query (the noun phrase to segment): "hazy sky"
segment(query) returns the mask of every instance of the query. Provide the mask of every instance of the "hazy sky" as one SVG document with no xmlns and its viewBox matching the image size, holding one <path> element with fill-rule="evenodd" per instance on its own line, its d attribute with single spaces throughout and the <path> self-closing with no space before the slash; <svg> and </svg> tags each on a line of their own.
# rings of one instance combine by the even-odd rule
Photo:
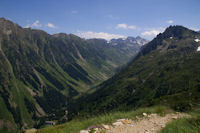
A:
<svg viewBox="0 0 200 133">
<path fill-rule="evenodd" d="M 23 27 L 30 27 L 44 30 L 51 34 L 59 32 L 72 33 L 86 38 L 95 37 L 102 37 L 108 39 L 116 37 L 137 36 L 141 36 L 148 39 L 152 39 L 154 37 L 160 32 L 170 25 L 182 25 L 195 30 L 200 29 L 200 0 L 0 0 L 0 17 L 3 17 L 9 19 Z"/>
</svg>

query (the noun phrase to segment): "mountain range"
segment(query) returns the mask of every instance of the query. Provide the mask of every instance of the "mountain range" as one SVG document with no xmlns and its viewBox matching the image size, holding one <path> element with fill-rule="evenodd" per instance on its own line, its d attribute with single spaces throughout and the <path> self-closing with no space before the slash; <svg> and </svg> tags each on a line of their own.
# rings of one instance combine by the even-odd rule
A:
<svg viewBox="0 0 200 133">
<path fill-rule="evenodd" d="M 135 57 L 129 64 L 129 65 L 122 70 L 117 74 L 111 78 L 101 84 L 97 87 L 97 91 L 89 95 L 80 98 L 75 105 L 79 105 L 71 112 L 76 112 L 80 115 L 91 114 L 95 114 L 94 115 L 111 111 L 118 110 L 125 111 L 123 110 L 135 109 L 141 107 L 146 107 L 159 104 L 169 106 L 174 109 L 180 111 L 186 111 L 191 110 L 195 108 L 199 105 L 200 97 L 199 99 L 200 91 L 200 44 L 200 33 L 193 31 L 182 26 L 169 26 L 164 32 L 160 34 L 150 42 L 143 46 L 140 51 Z"/>
<path fill-rule="evenodd" d="M 63 119 L 67 110 L 69 120 L 78 117 L 96 115 L 113 111 L 122 111 L 129 110 L 156 105 L 166 105 L 178 111 L 187 111 L 192 110 L 200 105 L 200 61 L 200 33 L 193 31 L 182 26 L 170 26 L 164 32 L 159 34 L 150 42 L 140 37 L 131 37 L 107 40 L 101 39 L 83 39 L 75 35 L 62 33 L 51 35 L 41 30 L 37 30 L 29 28 L 23 28 L 16 24 L 1 17 L 0 22 L 0 118 L 0 132 L 8 131 L 13 132 L 17 130 L 21 131 L 31 127 L 39 128 L 44 125 L 45 121 L 65 122 Z"/>
<path fill-rule="evenodd" d="M 109 44 L 106 40 L 100 39 L 90 39 L 86 40 L 72 34 L 59 33 L 57 34 L 51 35 L 41 30 L 37 30 L 29 28 L 23 28 L 12 22 L 3 18 L 0 18 L 0 107 L 1 105 L 0 114 L 0 128 L 15 129 L 24 129 L 43 124 L 45 120 L 60 119 L 64 114 L 64 110 L 66 110 L 70 101 L 79 98 L 84 93 L 88 91 L 92 92 L 94 87 L 98 84 L 114 75 L 119 68 L 127 64 L 147 41 L 139 37 L 135 38 L 129 37 L 121 42 L 122 39 L 112 40 Z"/>
</svg>

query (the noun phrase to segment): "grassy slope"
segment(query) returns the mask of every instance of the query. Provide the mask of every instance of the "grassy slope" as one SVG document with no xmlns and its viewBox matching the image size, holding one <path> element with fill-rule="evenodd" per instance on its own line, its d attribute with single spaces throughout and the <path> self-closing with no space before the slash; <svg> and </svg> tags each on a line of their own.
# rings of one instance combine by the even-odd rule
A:
<svg viewBox="0 0 200 133">
<path fill-rule="evenodd" d="M 41 108 L 50 116 L 55 113 L 59 114 L 58 118 L 51 118 L 54 119 L 58 119 L 62 116 L 67 105 L 64 103 L 71 101 L 75 96 L 78 97 L 83 93 L 87 91 L 88 89 L 110 77 L 115 73 L 116 68 L 128 61 L 134 53 L 125 53 L 121 50 L 112 46 L 107 45 L 105 40 L 100 40 L 96 39 L 88 41 L 71 34 L 64 34 L 50 35 L 43 31 L 30 29 L 25 29 L 7 20 L 0 18 L 0 106 L 4 108 L 0 110 L 0 119 L 5 119 L 15 123 L 21 127 L 29 128 L 37 125 L 41 116 L 45 118 L 45 115 L 41 115 L 36 106 L 40 105 Z M 33 94 L 30 93 L 30 89 L 33 93 Z M 58 113 L 59 110 L 62 113 Z M 49 117 L 45 119 L 51 119 Z"/>
<path fill-rule="evenodd" d="M 0 111 L 0 119 L 2 119 L 6 118 L 8 120 L 13 121 L 12 116 L 8 110 L 2 98 L 0 97 L 1 113 Z"/>
<path fill-rule="evenodd" d="M 83 118 L 75 119 L 65 124 L 54 126 L 48 127 L 41 129 L 38 130 L 37 133 L 76 133 L 81 130 L 83 129 L 87 129 L 89 126 L 102 124 L 106 124 L 114 122 L 114 120 L 122 118 L 135 118 L 133 117 L 138 116 L 143 115 L 141 114 L 145 112 L 148 113 L 157 113 L 161 115 L 163 115 L 172 110 L 169 109 L 169 108 L 161 106 L 154 106 L 156 107 L 145 108 L 141 108 L 137 110 L 133 110 L 128 112 L 114 112 L 102 115 L 96 116 L 91 116 L 87 118 Z"/>
<path fill-rule="evenodd" d="M 92 116 L 87 119 L 85 118 L 74 119 L 74 120 L 69 122 L 65 124 L 54 126 L 43 128 L 38 130 L 37 133 L 76 133 L 81 130 L 86 129 L 91 126 L 103 124 L 108 124 L 113 122 L 114 120 L 124 118 L 129 118 L 131 119 L 135 117 L 136 116 L 140 116 L 144 112 L 148 113 L 148 114 L 152 113 L 156 113 L 161 115 L 165 115 L 167 113 L 172 112 L 172 110 L 166 107 L 162 106 L 155 106 L 153 107 L 145 108 L 141 108 L 136 110 L 125 112 L 114 112 L 102 115 L 92 117 Z M 188 118 L 182 118 L 175 120 L 174 120 L 166 125 L 166 127 L 162 129 L 159 133 L 199 133 L 200 131 L 200 120 L 199 109 L 194 110 L 196 111 L 189 112 L 187 113 L 191 116 Z"/>
<path fill-rule="evenodd" d="M 191 118 L 183 118 L 176 120 L 173 121 L 167 124 L 166 127 L 161 130 L 160 133 L 199 133 L 200 131 L 200 118 L 199 111 L 192 111 L 194 112 L 190 112 Z"/>
</svg>

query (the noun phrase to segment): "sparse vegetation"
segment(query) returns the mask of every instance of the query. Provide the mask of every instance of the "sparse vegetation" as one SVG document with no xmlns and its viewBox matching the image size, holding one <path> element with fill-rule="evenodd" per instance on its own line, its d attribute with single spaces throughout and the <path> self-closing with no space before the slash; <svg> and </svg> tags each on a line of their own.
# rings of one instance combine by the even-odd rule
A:
<svg viewBox="0 0 200 133">
<path fill-rule="evenodd" d="M 199 133 L 200 131 L 200 117 L 199 113 L 195 112 L 196 113 L 192 112 L 194 113 L 189 113 L 191 116 L 191 118 L 183 118 L 175 120 L 166 125 L 166 127 L 161 130 L 160 133 Z"/>
<path fill-rule="evenodd" d="M 89 126 L 102 124 L 106 124 L 114 122 L 114 120 L 122 118 L 128 118 L 132 119 L 136 116 L 142 116 L 142 112 L 143 114 L 144 112 L 148 114 L 152 113 L 156 113 L 162 115 L 166 115 L 164 114 L 172 112 L 172 110 L 166 107 L 162 106 L 154 106 L 156 107 L 143 108 L 137 109 L 139 110 L 134 110 L 126 112 L 112 112 L 105 114 L 100 115 L 95 117 L 85 118 L 78 118 L 71 121 L 67 123 L 55 126 L 48 127 L 44 128 L 38 130 L 37 133 L 72 133 L 76 133 L 81 130 L 83 129 L 87 129 Z"/>
</svg>

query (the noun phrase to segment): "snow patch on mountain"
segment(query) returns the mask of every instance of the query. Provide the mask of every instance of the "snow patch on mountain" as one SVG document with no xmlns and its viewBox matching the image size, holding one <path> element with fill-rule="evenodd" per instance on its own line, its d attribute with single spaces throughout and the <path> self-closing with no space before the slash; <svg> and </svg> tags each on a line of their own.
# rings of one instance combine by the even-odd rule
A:
<svg viewBox="0 0 200 133">
<path fill-rule="evenodd" d="M 199 42 L 200 40 L 198 39 L 193 40 L 196 42 Z"/>
<path fill-rule="evenodd" d="M 200 45 L 197 49 L 197 51 L 200 51 Z"/>
</svg>

